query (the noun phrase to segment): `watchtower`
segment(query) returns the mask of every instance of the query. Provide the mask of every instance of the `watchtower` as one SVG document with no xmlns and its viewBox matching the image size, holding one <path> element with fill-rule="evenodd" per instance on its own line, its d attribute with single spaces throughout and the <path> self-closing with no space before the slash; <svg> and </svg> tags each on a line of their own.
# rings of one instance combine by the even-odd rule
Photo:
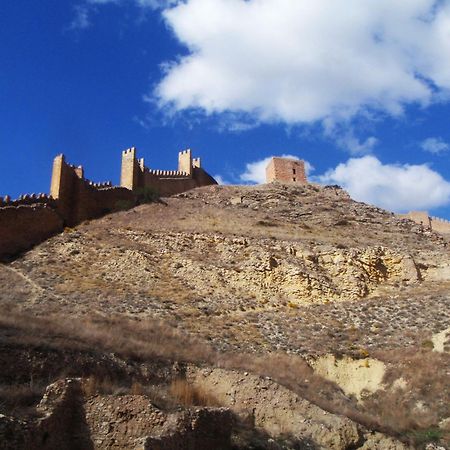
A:
<svg viewBox="0 0 450 450">
<path fill-rule="evenodd" d="M 301 160 L 291 159 L 292 158 L 273 157 L 266 168 L 266 182 L 269 183 L 275 181 L 285 183 L 306 184 L 308 183 L 305 170 L 305 162 Z"/>
<path fill-rule="evenodd" d="M 187 150 L 179 152 L 178 161 L 178 171 L 187 174 L 188 176 L 192 176 L 193 170 L 193 164 L 192 153 L 190 149 L 187 149 Z"/>
</svg>

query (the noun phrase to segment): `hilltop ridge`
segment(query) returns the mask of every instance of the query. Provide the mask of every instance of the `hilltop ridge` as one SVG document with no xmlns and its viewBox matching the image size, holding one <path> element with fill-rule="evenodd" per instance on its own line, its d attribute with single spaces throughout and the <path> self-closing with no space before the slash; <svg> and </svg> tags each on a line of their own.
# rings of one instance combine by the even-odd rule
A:
<svg viewBox="0 0 450 450">
<path fill-rule="evenodd" d="M 87 332 L 81 335 L 74 329 L 63 328 L 57 333 L 90 348 L 92 338 L 110 329 L 124 330 L 121 345 L 101 343 L 99 348 L 114 348 L 117 355 L 134 344 L 138 353 L 143 338 L 134 336 L 133 326 L 155 326 L 162 333 L 181 333 L 180 340 L 194 347 L 190 353 L 172 346 L 165 358 L 163 348 L 157 350 L 158 360 L 182 361 L 213 367 L 222 365 L 266 375 L 335 414 L 345 408 L 352 420 L 359 420 L 366 425 L 378 421 L 378 429 L 401 434 L 417 423 L 420 430 L 437 425 L 448 417 L 449 391 L 444 382 L 449 353 L 432 351 L 435 342 L 445 350 L 446 330 L 450 328 L 449 288 L 450 262 L 447 238 L 379 208 L 354 201 L 338 186 L 272 184 L 256 186 L 206 186 L 83 223 L 47 240 L 7 265 L 0 266 L 1 302 L 20 321 L 21 316 L 78 324 L 89 323 Z M 397 421 L 385 413 L 394 400 L 405 417 L 393 429 L 388 427 Z M 113 364 L 96 352 L 99 366 Z M 344 378 L 348 377 L 360 388 L 353 392 Z M 407 391 L 393 389 L 403 377 Z M 276 354 L 286 358 L 273 365 L 268 363 Z M 147 365 L 154 360 L 144 353 L 139 358 Z M 366 381 L 356 381 L 360 370 L 366 371 Z M 428 405 L 423 412 L 413 406 L 422 401 Z M 41 337 L 42 324 L 34 326 Z M 348 448 L 343 445 L 316 448 Z M 421 390 L 429 381 L 434 387 Z M 158 369 L 160 380 L 174 375 L 162 375 Z M 71 368 L 71 375 L 82 374 Z M 430 374 L 428 363 L 436 369 Z M 58 363 L 51 371 L 56 376 Z"/>
</svg>

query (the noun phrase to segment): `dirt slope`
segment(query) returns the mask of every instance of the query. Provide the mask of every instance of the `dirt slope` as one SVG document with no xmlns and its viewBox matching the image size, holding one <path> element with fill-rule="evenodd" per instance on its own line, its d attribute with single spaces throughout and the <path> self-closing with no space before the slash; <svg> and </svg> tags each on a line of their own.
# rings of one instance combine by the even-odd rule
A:
<svg viewBox="0 0 450 450">
<path fill-rule="evenodd" d="M 383 394 L 368 396 L 363 406 L 359 399 L 347 395 L 344 403 L 358 413 L 379 416 L 400 398 L 409 420 L 393 426 L 401 433 L 425 432 L 436 429 L 449 415 L 449 387 L 444 381 L 449 374 L 448 352 L 433 352 L 433 336 L 450 328 L 450 258 L 446 238 L 380 209 L 352 201 L 345 192 L 335 187 L 272 185 L 251 187 L 217 186 L 198 189 L 79 226 L 47 241 L 9 264 L 0 266 L 0 301 L 3 308 L 12 308 L 15 313 L 49 318 L 61 316 L 82 322 L 96 316 L 101 320 L 119 316 L 141 322 L 152 320 L 183 333 L 226 359 L 232 354 L 237 366 L 244 367 L 240 353 L 262 358 L 275 352 L 311 358 L 346 355 L 351 358 L 375 357 L 386 365 Z M 336 398 L 343 394 L 335 384 L 335 395 L 326 389 L 315 398 L 323 406 L 339 409 Z M 301 379 L 297 383 L 280 367 L 278 381 L 303 394 L 309 390 Z M 403 377 L 405 392 L 395 392 L 388 387 Z M 276 368 L 259 366 L 254 371 L 277 376 Z M 221 357 L 216 355 L 210 364 L 220 364 Z M 438 439 L 445 439 L 444 432 L 438 431 Z"/>
</svg>

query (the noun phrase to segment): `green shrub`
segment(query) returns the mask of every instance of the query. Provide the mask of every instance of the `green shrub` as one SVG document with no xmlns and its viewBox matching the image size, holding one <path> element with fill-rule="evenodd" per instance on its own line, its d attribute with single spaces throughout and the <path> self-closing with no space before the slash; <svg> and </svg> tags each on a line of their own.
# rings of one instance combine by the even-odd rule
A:
<svg viewBox="0 0 450 450">
<path fill-rule="evenodd" d="M 150 187 L 143 187 L 145 188 L 140 188 L 136 190 L 136 194 L 138 195 L 139 203 L 149 203 L 157 201 L 160 199 L 160 195 L 157 189 Z"/>
</svg>

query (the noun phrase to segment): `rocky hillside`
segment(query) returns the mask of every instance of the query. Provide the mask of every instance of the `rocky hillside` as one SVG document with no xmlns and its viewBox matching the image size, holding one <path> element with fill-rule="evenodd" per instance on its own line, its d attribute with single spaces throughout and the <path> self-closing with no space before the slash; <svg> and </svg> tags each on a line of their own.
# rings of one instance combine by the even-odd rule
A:
<svg viewBox="0 0 450 450">
<path fill-rule="evenodd" d="M 418 448 L 434 441 L 447 446 L 450 411 L 448 333 L 450 329 L 450 260 L 447 239 L 383 210 L 353 201 L 338 187 L 269 185 L 252 187 L 216 186 L 202 188 L 71 228 L 0 268 L 0 300 L 5 319 L 0 323 L 3 366 L 20 360 L 20 383 L 26 384 L 31 376 L 52 381 L 61 376 L 110 378 L 130 388 L 137 379 L 147 391 L 154 383 L 155 361 L 169 369 L 156 377 L 158 385 L 164 392 L 180 375 L 192 389 L 208 390 L 208 398 L 217 397 L 214 406 L 231 408 L 241 426 L 230 426 L 230 444 L 240 448 L 278 448 L 269 443 L 284 436 L 285 448 L 402 448 L 399 441 L 374 445 L 368 430 L 382 431 Z M 245 419 L 243 411 L 259 410 L 266 400 L 260 390 L 250 395 L 256 406 L 249 408 L 250 398 L 232 403 L 228 395 L 217 395 L 225 389 L 217 376 L 213 390 L 208 387 L 213 381 L 189 375 L 186 364 L 199 370 L 221 368 L 269 377 L 275 382 L 326 412 L 346 415 L 355 428 L 345 439 L 333 437 L 330 425 L 327 438 L 318 436 L 309 420 L 317 421 L 318 413 L 308 420 L 306 410 L 295 412 L 297 419 L 275 418 L 268 427 L 265 419 Z M 79 358 L 67 371 L 57 358 Z M 12 399 L 0 400 L 0 408 L 10 415 Z M 13 381 L 4 374 L 0 381 L 9 386 Z M 294 414 L 289 402 L 283 407 L 287 414 Z M 94 448 L 110 448 L 106 444 L 95 444 Z M 173 373 L 173 363 L 183 368 Z M 28 351 L 17 360 L 21 348 Z M 381 434 L 375 439 L 389 439 Z"/>
</svg>

